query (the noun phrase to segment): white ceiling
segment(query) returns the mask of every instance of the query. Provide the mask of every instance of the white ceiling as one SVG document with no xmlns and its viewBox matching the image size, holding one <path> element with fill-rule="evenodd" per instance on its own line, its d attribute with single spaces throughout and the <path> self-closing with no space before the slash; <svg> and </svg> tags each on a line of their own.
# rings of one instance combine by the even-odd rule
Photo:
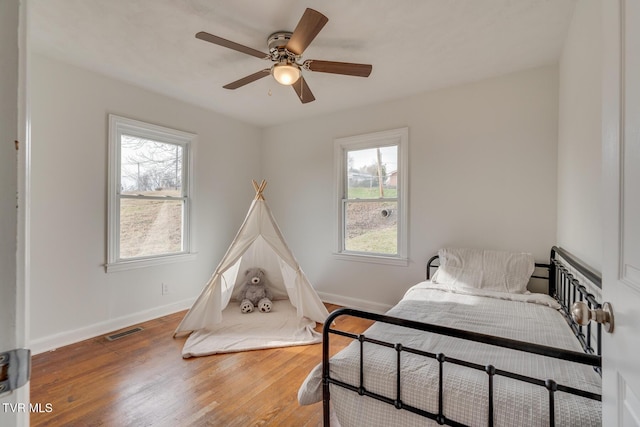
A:
<svg viewBox="0 0 640 427">
<path fill-rule="evenodd" d="M 260 126 L 267 126 L 378 102 L 556 62 L 560 54 L 576 0 L 311 0 L 305 1 L 285 0 L 32 0 L 30 4 L 30 38 L 34 51 L 132 83 L 221 113 Z M 369 79 L 306 71 L 305 78 L 317 100 L 302 106 L 292 88 L 280 86 L 270 76 L 235 90 L 226 90 L 222 86 L 271 65 L 260 59 L 196 39 L 197 31 L 205 31 L 267 53 L 266 38 L 278 29 L 292 31 L 307 7 L 315 8 L 330 20 L 304 53 L 303 58 L 373 64 Z"/>
</svg>

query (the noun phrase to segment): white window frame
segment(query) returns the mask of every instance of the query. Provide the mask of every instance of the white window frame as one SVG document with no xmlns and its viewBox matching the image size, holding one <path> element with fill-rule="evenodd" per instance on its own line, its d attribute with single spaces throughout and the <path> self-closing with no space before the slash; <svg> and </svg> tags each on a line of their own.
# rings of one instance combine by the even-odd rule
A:
<svg viewBox="0 0 640 427">
<path fill-rule="evenodd" d="M 338 259 L 404 266 L 408 266 L 408 151 L 409 133 L 407 127 L 335 139 L 334 142 L 334 163 L 336 167 L 336 199 L 337 224 L 336 249 L 334 256 Z M 398 145 L 398 172 L 397 176 L 399 190 L 397 195 L 398 211 L 398 236 L 397 247 L 398 253 L 394 255 L 372 254 L 345 250 L 344 238 L 345 234 L 345 220 L 344 203 L 346 199 L 348 178 L 347 173 L 347 151 L 381 147 L 391 145 Z"/>
<path fill-rule="evenodd" d="M 109 114 L 109 125 L 108 209 L 107 222 L 108 234 L 107 241 L 107 261 L 105 265 L 105 272 L 118 271 L 192 260 L 196 255 L 193 220 L 194 202 L 194 186 L 193 161 L 195 154 L 197 135 L 119 116 Z M 184 208 L 183 213 L 183 250 L 178 253 L 165 254 L 123 259 L 119 258 L 120 220 L 121 138 L 123 134 L 161 142 L 179 145 L 183 147 L 183 167 L 182 174 Z"/>
</svg>

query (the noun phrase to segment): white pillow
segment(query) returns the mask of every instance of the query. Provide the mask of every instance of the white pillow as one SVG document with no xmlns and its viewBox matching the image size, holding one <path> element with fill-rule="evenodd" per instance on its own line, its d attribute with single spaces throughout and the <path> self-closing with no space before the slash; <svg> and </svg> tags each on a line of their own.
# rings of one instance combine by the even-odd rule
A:
<svg viewBox="0 0 640 427">
<path fill-rule="evenodd" d="M 478 288 L 511 293 L 525 293 L 529 279 L 535 269 L 535 261 L 533 255 L 529 253 L 520 253 L 464 248 L 444 248 L 439 251 L 440 265 L 433 278 L 433 282 L 447 284 L 453 286 Z"/>
<path fill-rule="evenodd" d="M 480 270 L 465 269 L 457 267 L 447 266 L 440 265 L 432 278 L 432 283 L 446 284 L 456 288 L 481 288 L 482 282 L 482 271 Z"/>
</svg>

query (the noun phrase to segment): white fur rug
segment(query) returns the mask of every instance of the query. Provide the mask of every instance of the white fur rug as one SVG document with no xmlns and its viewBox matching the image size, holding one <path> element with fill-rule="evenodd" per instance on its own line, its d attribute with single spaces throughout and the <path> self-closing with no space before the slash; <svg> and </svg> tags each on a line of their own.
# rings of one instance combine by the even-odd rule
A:
<svg viewBox="0 0 640 427">
<path fill-rule="evenodd" d="M 272 311 L 268 313 L 262 313 L 256 310 L 252 313 L 242 314 L 238 304 L 232 301 L 223 311 L 223 321 L 215 329 L 195 331 L 188 338 L 183 347 L 182 354 L 183 358 L 203 356 L 222 353 L 271 348 L 313 344 L 322 341 L 322 335 L 314 330 L 315 322 L 306 318 L 298 319 L 296 310 L 287 299 L 274 301 Z"/>
</svg>

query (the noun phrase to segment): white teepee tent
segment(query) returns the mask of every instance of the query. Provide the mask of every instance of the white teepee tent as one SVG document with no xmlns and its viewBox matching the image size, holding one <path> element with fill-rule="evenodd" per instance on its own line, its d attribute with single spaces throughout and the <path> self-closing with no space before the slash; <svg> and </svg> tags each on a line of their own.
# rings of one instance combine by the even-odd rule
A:
<svg viewBox="0 0 640 427">
<path fill-rule="evenodd" d="M 174 336 L 188 334 L 195 331 L 210 331 L 218 329 L 223 321 L 223 311 L 235 295 L 234 290 L 238 291 L 243 278 L 242 272 L 251 267 L 259 267 L 266 271 L 266 275 L 270 282 L 274 300 L 287 299 L 295 309 L 295 316 L 301 320 L 323 323 L 328 315 L 327 310 L 308 280 L 285 241 L 262 194 L 267 182 L 263 180 L 260 185 L 253 181 L 256 194 L 245 219 L 236 236 L 204 289 L 175 331 Z M 273 313 L 243 314 L 237 317 L 249 323 L 264 323 Z M 230 307 L 235 314 L 240 312 L 239 307 Z"/>
</svg>

